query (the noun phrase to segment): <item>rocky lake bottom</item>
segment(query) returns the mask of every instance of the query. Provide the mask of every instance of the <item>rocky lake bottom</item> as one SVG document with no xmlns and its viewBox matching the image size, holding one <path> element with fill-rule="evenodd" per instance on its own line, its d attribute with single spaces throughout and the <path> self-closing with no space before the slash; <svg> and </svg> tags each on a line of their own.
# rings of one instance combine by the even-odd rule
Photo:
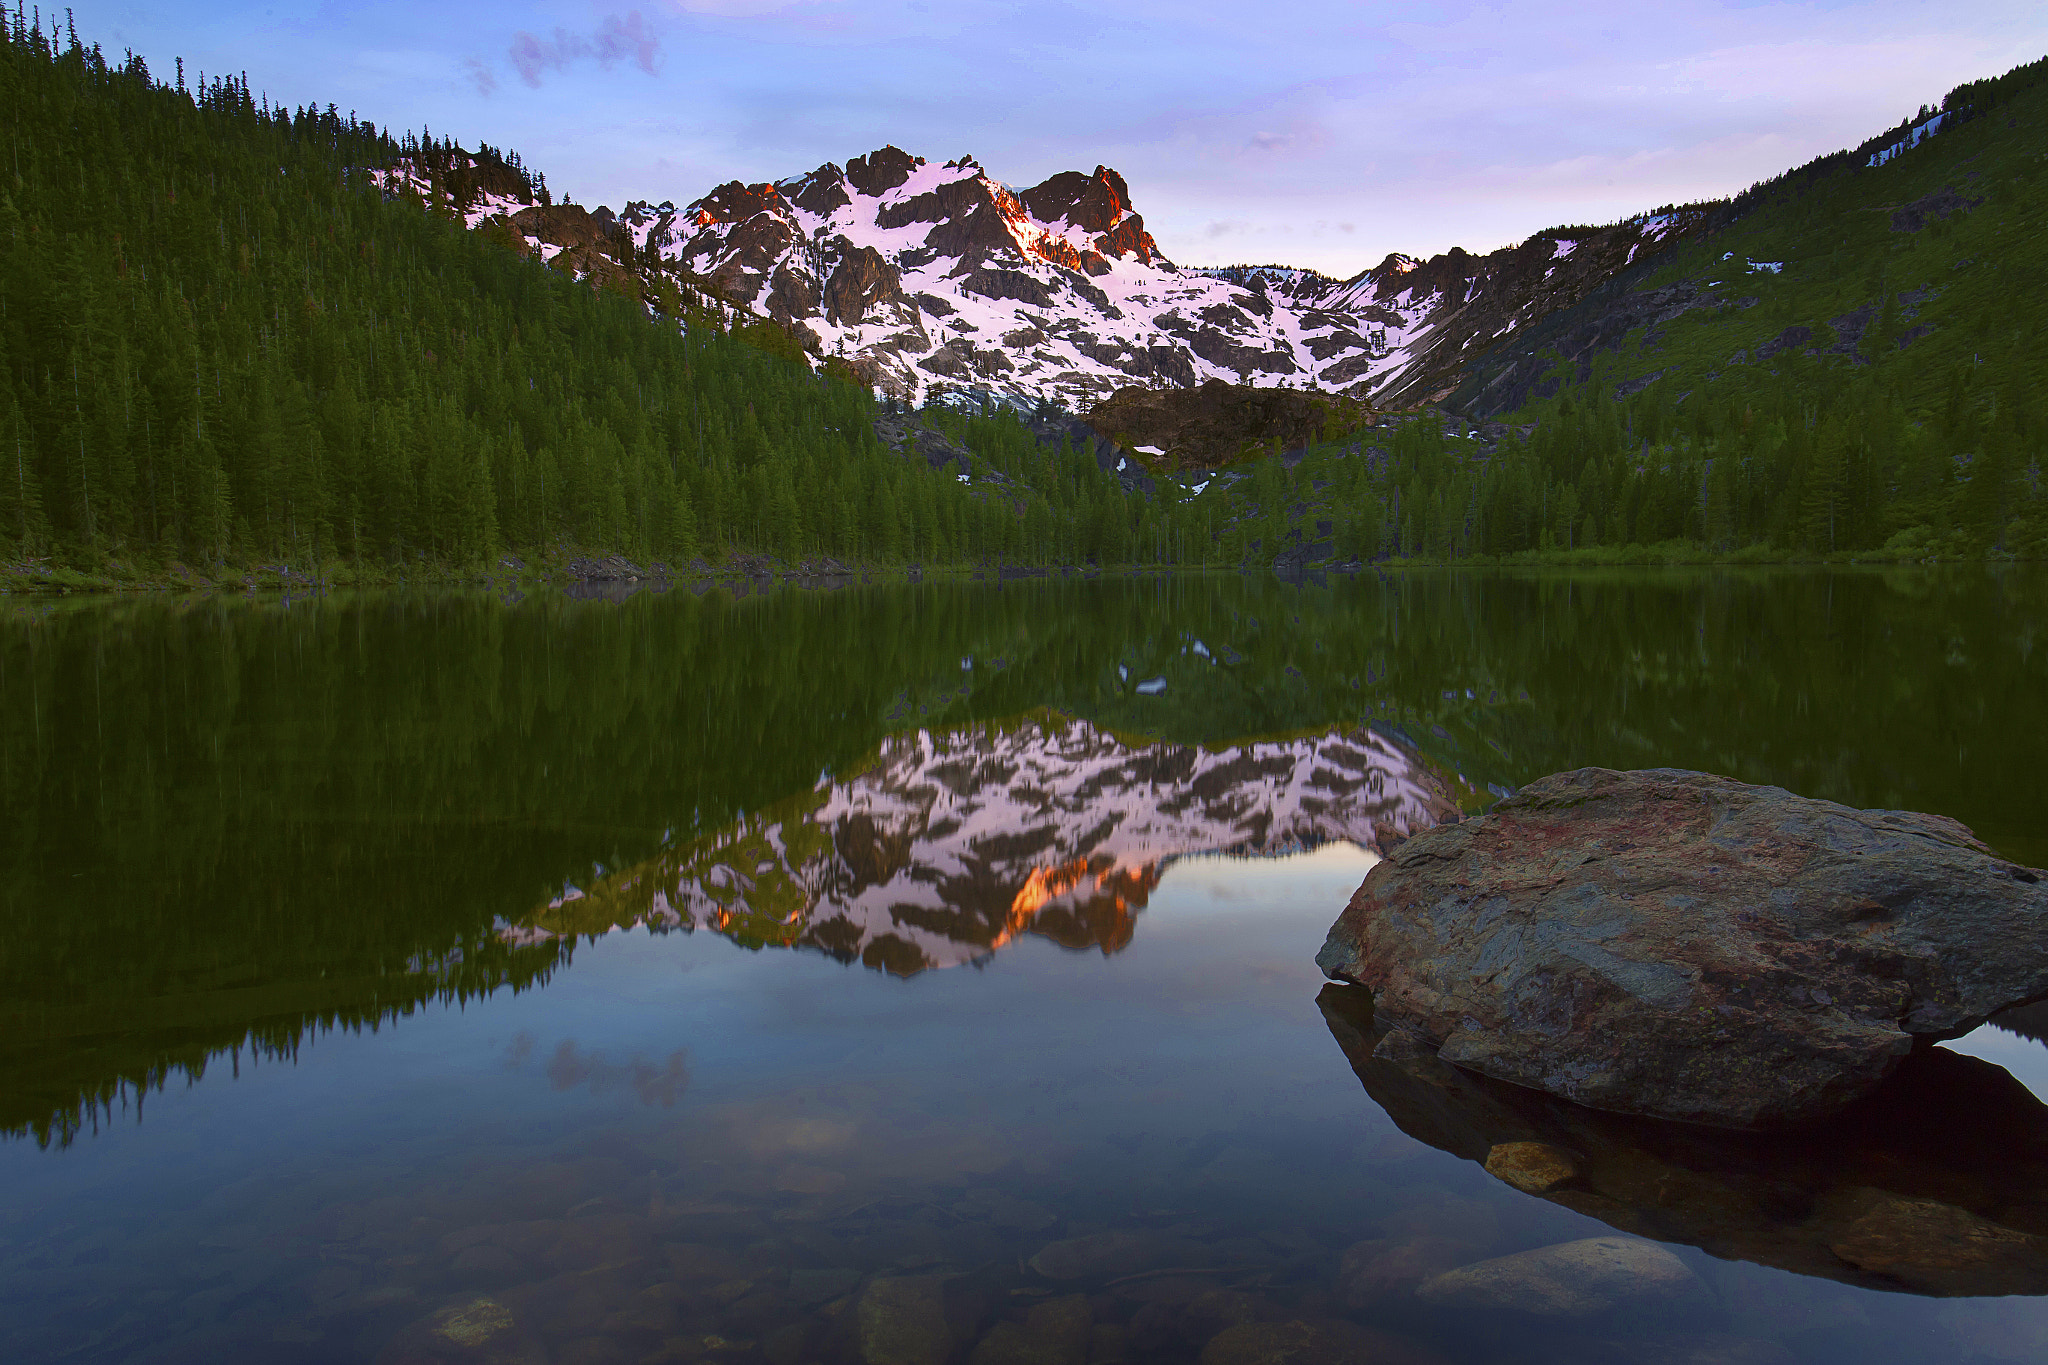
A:
<svg viewBox="0 0 2048 1365">
<path fill-rule="evenodd" d="M 1431 1143 L 1414 1094 L 1359 1063 L 1371 1012 L 1326 988 L 1313 957 L 1382 844 L 1564 766 L 1699 766 L 1850 803 L 1940 811 L 2037 867 L 2044 658 L 2025 644 L 2048 614 L 2039 577 L 1927 575 L 1442 576 L 1310 586 L 1230 579 L 585 603 L 401 598 L 51 611 L 0 622 L 6 901 L 0 936 L 0 1327 L 11 1361 L 733 1362 L 737 1365 L 1208 1365 L 2033 1361 L 2048 1355 L 2044 1044 L 1994 1027 L 1944 1045 L 1939 1096 L 1959 1141 L 1846 1139 L 1838 1191 L 1813 1152 L 1779 1159 L 1612 1137 L 1598 1191 L 1551 1198 L 1497 1160 Z"/>
</svg>

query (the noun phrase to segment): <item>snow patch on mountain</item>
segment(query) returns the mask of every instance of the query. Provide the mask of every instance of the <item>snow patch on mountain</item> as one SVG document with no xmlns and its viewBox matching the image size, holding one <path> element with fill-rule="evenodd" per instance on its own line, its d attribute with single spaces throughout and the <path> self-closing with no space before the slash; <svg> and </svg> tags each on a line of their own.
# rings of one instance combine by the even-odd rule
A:
<svg viewBox="0 0 2048 1365">
<path fill-rule="evenodd" d="M 680 210 L 635 203 L 621 215 L 640 251 L 652 251 L 737 305 L 786 325 L 820 355 L 841 357 L 868 383 L 901 398 L 931 398 L 950 390 L 992 394 L 1026 404 L 1047 397 L 1080 411 L 1125 386 L 1192 387 L 1211 379 L 1269 387 L 1310 387 L 1394 405 L 1427 401 L 1464 354 L 1528 320 L 1530 308 L 1570 302 L 1648 245 L 1688 226 L 1684 213 L 1665 214 L 1561 241 L 1546 236 L 1481 258 L 1457 250 L 1424 262 L 1398 254 L 1346 281 L 1280 265 L 1182 267 L 1160 253 L 1116 171 L 1065 172 L 1022 190 L 992 177 L 970 156 L 938 164 L 889 148 L 771 183 L 727 183 Z M 1531 252 L 1572 266 L 1553 275 L 1532 268 Z"/>
<path fill-rule="evenodd" d="M 1866 168 L 1877 167 L 1913 148 L 1942 130 L 1949 118 L 1946 112 L 1936 115 L 1910 128 L 1905 136 L 1898 141 L 1872 154 L 1866 164 Z"/>
</svg>

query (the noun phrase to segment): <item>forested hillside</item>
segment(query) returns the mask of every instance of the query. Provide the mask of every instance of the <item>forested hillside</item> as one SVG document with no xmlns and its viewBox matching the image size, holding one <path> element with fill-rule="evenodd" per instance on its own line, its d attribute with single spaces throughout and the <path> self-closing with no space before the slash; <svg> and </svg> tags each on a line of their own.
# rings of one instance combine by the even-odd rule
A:
<svg viewBox="0 0 2048 1365">
<path fill-rule="evenodd" d="M 1391 438 L 1311 452 L 1298 466 L 1263 468 L 1238 491 L 1247 522 L 1310 544 L 1303 557 L 1466 557 L 1569 552 L 1581 559 L 1820 556 L 2048 557 L 2048 503 L 2041 470 L 2048 428 L 2048 165 L 2048 60 L 1960 88 L 1892 131 L 1758 186 L 1730 202 L 1723 226 L 1650 259 L 1480 362 L 1448 406 L 1457 416 L 1404 423 Z"/>
<path fill-rule="evenodd" d="M 12 134 L 0 213 L 0 457 L 0 560 L 105 570 L 132 579 L 264 565 L 475 566 L 501 548 L 609 551 L 678 565 L 748 552 L 886 563 L 1097 556 L 1122 560 L 1169 539 L 1147 527 L 1159 504 L 1130 496 L 1090 458 L 1033 442 L 1016 423 L 950 422 L 1009 474 L 975 484 L 888 451 L 872 432 L 873 396 L 794 362 L 787 335 L 710 310 L 654 319 L 631 290 L 595 289 L 407 197 L 385 198 L 368 169 L 447 150 L 429 136 L 401 138 L 333 110 L 265 108 L 240 78 L 158 82 L 137 57 L 115 65 L 71 34 L 43 34 L 13 14 L 0 44 L 0 102 Z M 505 175 L 526 172 L 486 151 Z"/>
</svg>

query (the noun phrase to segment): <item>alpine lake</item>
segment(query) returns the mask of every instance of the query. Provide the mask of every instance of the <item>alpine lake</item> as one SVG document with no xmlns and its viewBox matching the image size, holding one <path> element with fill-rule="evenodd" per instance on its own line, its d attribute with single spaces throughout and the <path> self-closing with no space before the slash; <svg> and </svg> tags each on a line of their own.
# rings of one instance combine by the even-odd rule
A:
<svg viewBox="0 0 2048 1365">
<path fill-rule="evenodd" d="M 1372 1066 L 1370 1003 L 1322 981 L 1312 957 L 1382 847 L 1554 771 L 1584 766 L 1700 768 L 1849 804 L 1953 815 L 2011 860 L 2048 864 L 2048 570 L 1992 567 L 1359 574 L 1304 582 L 1231 574 L 864 585 L 8 602 L 0 629 L 0 1356 L 9 1361 L 835 1365 L 1522 1365 L 1870 1365 L 2048 1360 L 2048 1052 L 2024 1019 L 1943 1045 L 1932 1082 L 1827 1131 L 1771 1143 L 1586 1119 L 1605 1177 L 1532 1194 L 1487 1172 L 1486 1119 Z M 1654 1275 L 1458 1272 L 1517 1253 L 1600 1238 Z"/>
</svg>

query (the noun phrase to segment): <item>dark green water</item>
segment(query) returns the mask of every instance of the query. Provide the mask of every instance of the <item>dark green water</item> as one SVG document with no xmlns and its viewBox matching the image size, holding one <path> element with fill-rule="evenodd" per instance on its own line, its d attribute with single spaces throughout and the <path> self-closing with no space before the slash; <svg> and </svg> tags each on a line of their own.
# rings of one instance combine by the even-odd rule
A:
<svg viewBox="0 0 2048 1365">
<path fill-rule="evenodd" d="M 1417 1298 L 1399 1260 L 1439 1269 L 1614 1231 L 1406 1135 L 1362 1087 L 1318 1005 L 1314 948 L 1371 860 L 1358 846 L 1555 770 L 1584 765 L 1701 767 L 1844 802 L 1950 814 L 2016 861 L 2048 864 L 2048 576 L 2029 570 L 1504 575 L 1416 574 L 1302 586 L 1238 577 L 635 596 L 623 601 L 435 596 L 6 607 L 0 621 L 0 1324 L 10 1360 L 973 1361 L 1413 1360 L 2020 1361 L 2048 1355 L 2048 1299 L 1910 1294 L 1866 1271 L 1808 1274 L 1672 1246 L 1697 1282 L 1671 1301 L 1571 1316 L 1457 1311 Z M 2040 1045 L 1990 1030 L 1954 1045 L 2048 1088 Z M 1997 1175 L 2032 1209 L 2047 1151 Z"/>
</svg>

